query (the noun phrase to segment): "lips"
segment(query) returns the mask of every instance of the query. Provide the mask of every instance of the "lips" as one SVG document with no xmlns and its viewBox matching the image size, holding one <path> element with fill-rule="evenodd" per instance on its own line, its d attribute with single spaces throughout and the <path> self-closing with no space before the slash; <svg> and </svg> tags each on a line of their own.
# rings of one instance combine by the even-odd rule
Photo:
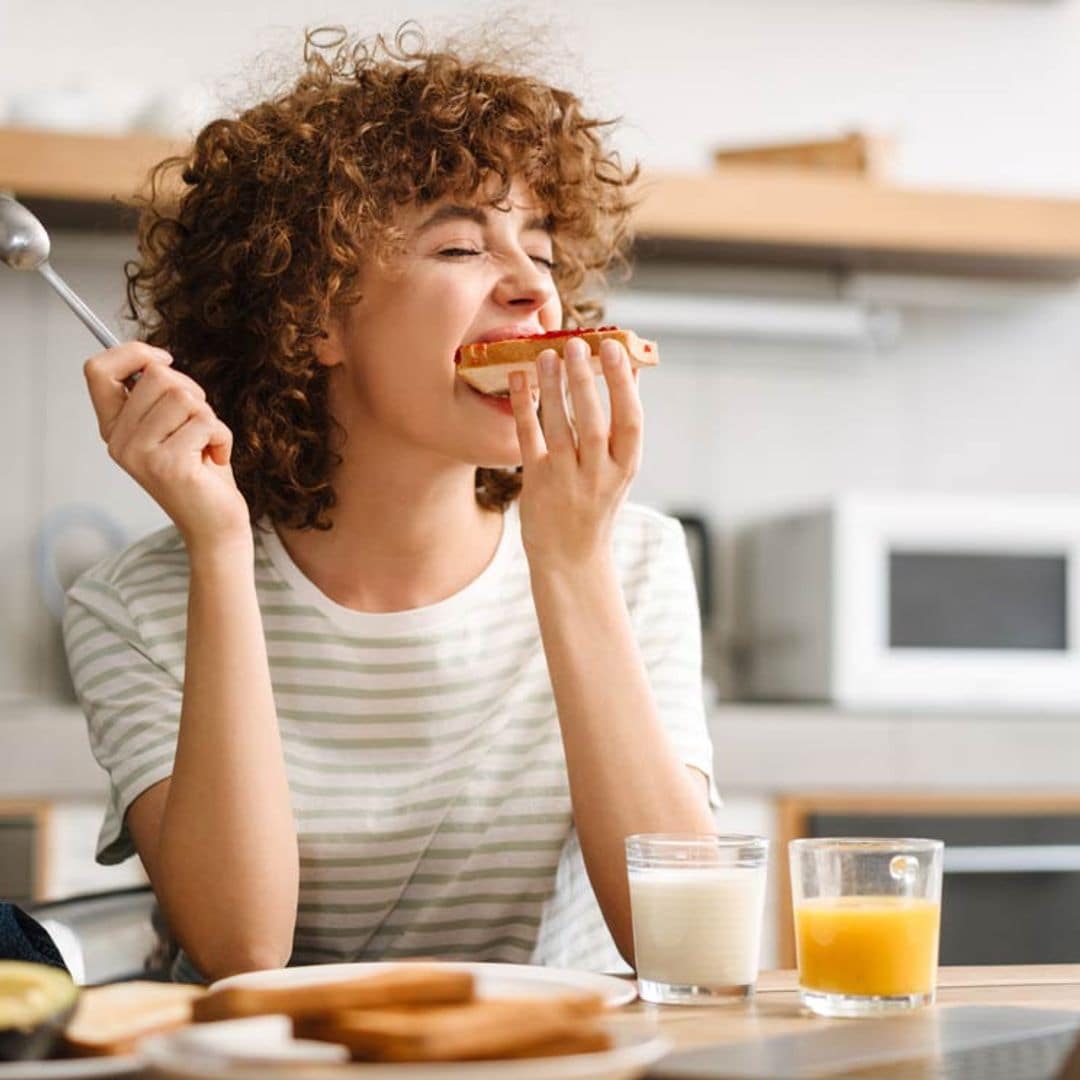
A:
<svg viewBox="0 0 1080 1080">
<path fill-rule="evenodd" d="M 544 333 L 543 328 L 536 324 L 514 324 L 495 327 L 470 341 L 462 344 L 470 344 L 487 343 L 515 338 L 535 336 Z"/>
</svg>

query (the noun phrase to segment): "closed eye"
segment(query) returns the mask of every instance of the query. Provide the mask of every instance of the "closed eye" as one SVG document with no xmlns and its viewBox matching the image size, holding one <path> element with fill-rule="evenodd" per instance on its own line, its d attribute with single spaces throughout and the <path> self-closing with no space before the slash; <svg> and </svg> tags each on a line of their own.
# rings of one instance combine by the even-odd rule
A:
<svg viewBox="0 0 1080 1080">
<path fill-rule="evenodd" d="M 454 247 L 439 250 L 440 256 L 455 258 L 478 255 L 482 253 L 480 250 Z"/>
</svg>

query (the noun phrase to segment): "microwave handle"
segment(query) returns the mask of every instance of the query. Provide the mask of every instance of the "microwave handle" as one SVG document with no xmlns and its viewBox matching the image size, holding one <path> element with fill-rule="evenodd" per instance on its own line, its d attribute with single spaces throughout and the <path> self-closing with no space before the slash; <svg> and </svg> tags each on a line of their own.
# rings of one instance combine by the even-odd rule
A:
<svg viewBox="0 0 1080 1080">
<path fill-rule="evenodd" d="M 1080 872 L 1080 845 L 998 845 L 955 847 L 945 847 L 943 872 L 958 874 L 998 873 L 1061 873 Z"/>
</svg>

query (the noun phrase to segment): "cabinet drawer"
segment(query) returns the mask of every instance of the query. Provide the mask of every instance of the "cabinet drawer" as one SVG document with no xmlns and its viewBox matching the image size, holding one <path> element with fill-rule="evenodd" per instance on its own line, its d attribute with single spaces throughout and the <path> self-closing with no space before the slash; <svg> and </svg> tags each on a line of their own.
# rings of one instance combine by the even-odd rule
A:
<svg viewBox="0 0 1080 1080">
<path fill-rule="evenodd" d="M 34 821 L 30 819 L 21 821 L 8 819 L 0 821 L 0 896 L 14 903 L 24 904 L 33 900 L 36 874 L 35 856 L 36 830 Z"/>
<path fill-rule="evenodd" d="M 49 807 L 47 803 L 16 803 L 0 801 L 0 899 L 19 904 L 28 904 L 43 898 Z"/>
</svg>

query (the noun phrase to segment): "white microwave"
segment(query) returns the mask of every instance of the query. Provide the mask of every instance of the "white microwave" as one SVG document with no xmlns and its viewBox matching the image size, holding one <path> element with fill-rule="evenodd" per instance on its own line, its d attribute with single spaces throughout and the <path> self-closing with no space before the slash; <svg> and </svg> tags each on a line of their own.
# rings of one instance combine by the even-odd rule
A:
<svg viewBox="0 0 1080 1080">
<path fill-rule="evenodd" d="M 1027 496 L 993 497 L 849 493 L 818 509 L 762 523 L 749 530 L 743 546 L 741 634 L 748 655 L 743 687 L 751 698 L 824 700 L 848 707 L 1051 709 L 1080 710 L 1080 499 Z"/>
</svg>

